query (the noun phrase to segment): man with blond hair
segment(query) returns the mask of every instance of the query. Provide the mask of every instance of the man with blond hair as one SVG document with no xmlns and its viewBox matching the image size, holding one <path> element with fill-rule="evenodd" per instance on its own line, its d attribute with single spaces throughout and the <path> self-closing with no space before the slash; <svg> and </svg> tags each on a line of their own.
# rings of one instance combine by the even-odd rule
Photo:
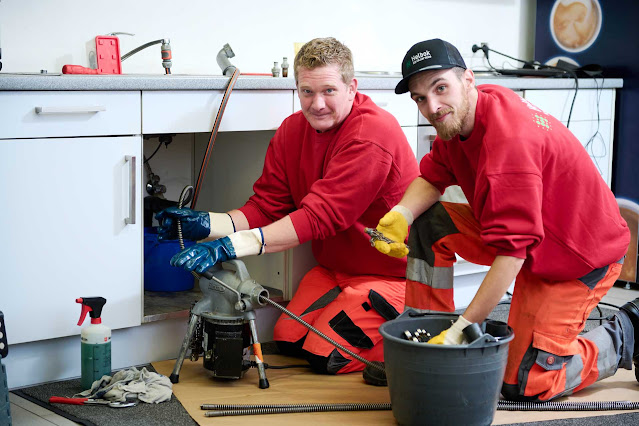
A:
<svg viewBox="0 0 639 426">
<path fill-rule="evenodd" d="M 181 219 L 185 238 L 206 241 L 191 247 L 174 256 L 171 263 L 191 271 L 203 272 L 220 262 L 244 256 L 283 251 L 312 239 L 313 252 L 318 264 L 302 280 L 288 308 L 325 334 L 355 353 L 373 361 L 383 361 L 382 340 L 377 328 L 386 320 L 393 318 L 404 306 L 406 260 L 386 256 L 371 248 L 363 228 L 375 226 L 379 217 L 398 202 L 410 182 L 418 176 L 417 161 L 395 117 L 377 106 L 369 97 L 358 92 L 350 49 L 333 38 L 319 38 L 306 43 L 295 56 L 294 69 L 301 109 L 283 121 L 269 145 L 262 175 L 253 186 L 254 193 L 243 207 L 226 213 L 213 213 L 171 208 L 159 213 L 161 239 L 175 237 L 175 219 Z M 361 371 L 365 366 L 284 314 L 275 325 L 274 337 L 284 353 L 303 353 L 316 371 L 332 374 Z"/>
</svg>

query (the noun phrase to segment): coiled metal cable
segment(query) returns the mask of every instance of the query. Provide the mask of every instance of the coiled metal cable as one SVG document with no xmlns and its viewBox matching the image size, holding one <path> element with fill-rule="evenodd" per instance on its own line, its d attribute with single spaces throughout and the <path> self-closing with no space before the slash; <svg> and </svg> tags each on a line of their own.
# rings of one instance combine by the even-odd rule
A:
<svg viewBox="0 0 639 426">
<path fill-rule="evenodd" d="M 289 316 L 333 345 L 352 356 L 354 358 L 367 365 L 380 371 L 385 372 L 385 370 L 383 366 L 376 364 L 360 356 L 337 342 L 300 318 L 287 309 L 268 298 L 260 295 L 260 300 L 273 306 Z"/>
<path fill-rule="evenodd" d="M 507 411 L 599 411 L 622 410 L 635 410 L 639 409 L 639 402 L 629 401 L 594 401 L 572 402 L 559 402 L 555 401 L 541 402 L 523 402 L 500 400 L 497 407 L 498 410 Z"/>
<path fill-rule="evenodd" d="M 249 415 L 295 413 L 339 411 L 357 411 L 392 410 L 391 403 L 330 403 L 328 404 L 206 404 L 201 405 L 201 410 L 212 410 L 205 413 L 205 417 L 215 417 Z M 634 410 L 639 409 L 639 402 L 627 401 L 595 401 L 573 402 L 558 402 L 554 401 L 544 402 L 523 402 L 500 400 L 497 405 L 497 410 L 504 411 L 611 411 Z"/>
<path fill-rule="evenodd" d="M 230 405 L 204 404 L 200 407 L 204 410 L 214 409 L 205 413 L 205 417 L 216 417 L 245 415 L 268 414 L 297 413 L 340 411 L 361 411 L 384 410 L 391 410 L 391 403 L 337 403 L 335 404 L 291 404 L 247 405 Z"/>
</svg>

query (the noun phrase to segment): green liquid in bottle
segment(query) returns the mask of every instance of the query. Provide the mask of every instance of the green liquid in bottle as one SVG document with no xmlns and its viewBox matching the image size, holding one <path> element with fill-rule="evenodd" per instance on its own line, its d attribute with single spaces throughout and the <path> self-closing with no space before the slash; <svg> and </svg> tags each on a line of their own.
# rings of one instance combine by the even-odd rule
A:
<svg viewBox="0 0 639 426">
<path fill-rule="evenodd" d="M 81 343 L 81 383 L 83 390 L 90 389 L 93 382 L 100 379 L 104 375 L 111 375 L 111 341 L 103 344 L 95 344 Z"/>
</svg>

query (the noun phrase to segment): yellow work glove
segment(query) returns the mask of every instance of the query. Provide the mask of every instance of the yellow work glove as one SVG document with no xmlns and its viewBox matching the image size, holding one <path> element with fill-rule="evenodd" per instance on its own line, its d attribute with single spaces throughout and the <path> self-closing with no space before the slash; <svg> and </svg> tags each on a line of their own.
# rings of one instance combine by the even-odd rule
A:
<svg viewBox="0 0 639 426">
<path fill-rule="evenodd" d="M 445 337 L 447 333 L 448 329 L 446 329 L 436 336 L 430 339 L 427 343 L 432 344 L 436 344 L 443 345 L 445 340 Z"/>
<path fill-rule="evenodd" d="M 409 251 L 404 242 L 408 233 L 408 224 L 403 214 L 398 211 L 391 210 L 380 220 L 376 229 L 386 237 L 395 242 L 391 244 L 379 240 L 374 242 L 375 248 L 382 253 L 394 257 L 401 258 L 406 256 Z"/>
<path fill-rule="evenodd" d="M 462 344 L 467 343 L 466 337 L 463 333 L 463 330 L 472 323 L 460 315 L 456 322 L 448 329 L 443 331 L 436 336 L 430 339 L 427 343 L 433 344 L 450 345 L 458 345 Z"/>
</svg>

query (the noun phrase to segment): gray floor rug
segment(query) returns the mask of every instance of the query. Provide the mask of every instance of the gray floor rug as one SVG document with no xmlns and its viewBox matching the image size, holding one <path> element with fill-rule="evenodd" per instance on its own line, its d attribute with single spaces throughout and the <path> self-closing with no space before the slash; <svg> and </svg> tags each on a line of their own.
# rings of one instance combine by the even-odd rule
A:
<svg viewBox="0 0 639 426">
<path fill-rule="evenodd" d="M 40 385 L 11 391 L 15 394 L 39 405 L 53 412 L 79 424 L 89 426 L 132 426 L 161 425 L 192 426 L 197 425 L 174 395 L 171 400 L 158 404 L 139 403 L 137 406 L 124 408 L 114 408 L 91 405 L 84 406 L 64 404 L 49 404 L 48 401 L 51 396 L 59 396 L 70 397 L 83 390 L 79 378 Z M 150 364 L 140 367 L 145 367 L 150 371 L 155 371 Z"/>
</svg>

